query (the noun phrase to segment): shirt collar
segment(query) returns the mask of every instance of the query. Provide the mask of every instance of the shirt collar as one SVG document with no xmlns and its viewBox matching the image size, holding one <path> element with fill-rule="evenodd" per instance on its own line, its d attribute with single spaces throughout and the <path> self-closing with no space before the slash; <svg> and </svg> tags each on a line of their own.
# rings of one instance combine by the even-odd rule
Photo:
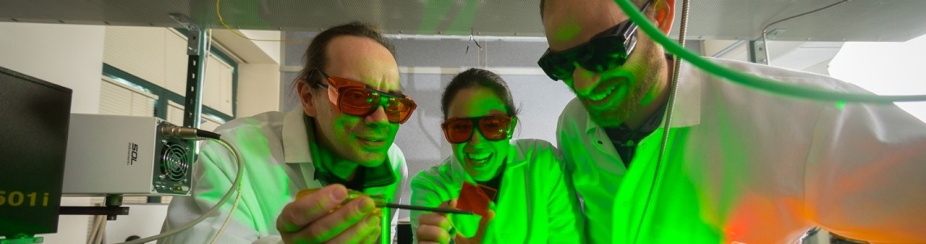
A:
<svg viewBox="0 0 926 244">
<path fill-rule="evenodd" d="M 310 171 L 303 173 L 316 179 L 318 179 L 315 169 L 309 143 L 310 137 L 314 144 L 315 139 L 314 130 L 309 127 L 314 127 L 314 120 L 306 120 L 304 111 L 297 109 L 286 114 L 284 118 L 282 133 L 283 140 L 284 160 L 287 164 L 308 164 L 313 167 L 301 167 Z M 387 156 L 386 162 L 375 168 L 370 168 L 357 166 L 366 171 L 365 176 L 364 188 L 376 187 L 391 184 L 396 181 L 397 176 L 393 169 L 391 157 Z M 342 182 L 329 182 L 332 183 L 344 183 Z"/>
<path fill-rule="evenodd" d="M 676 61 L 682 61 L 679 73 L 679 77 L 678 84 L 670 128 L 694 126 L 700 124 L 701 106 L 701 88 L 703 80 L 708 74 L 702 73 L 699 69 L 680 59 L 676 59 Z M 590 116 L 586 116 L 586 132 L 591 133 L 596 131 L 601 128 L 592 120 Z M 660 127 L 664 127 L 666 122 L 665 116 L 663 118 Z"/>
<path fill-rule="evenodd" d="M 283 141 L 284 161 L 287 163 L 295 163 L 299 164 L 304 163 L 313 163 L 310 150 L 306 150 L 309 148 L 309 137 L 314 138 L 314 130 L 308 130 L 304 121 L 304 111 L 297 109 L 286 114 L 284 118 L 282 132 Z"/>
</svg>

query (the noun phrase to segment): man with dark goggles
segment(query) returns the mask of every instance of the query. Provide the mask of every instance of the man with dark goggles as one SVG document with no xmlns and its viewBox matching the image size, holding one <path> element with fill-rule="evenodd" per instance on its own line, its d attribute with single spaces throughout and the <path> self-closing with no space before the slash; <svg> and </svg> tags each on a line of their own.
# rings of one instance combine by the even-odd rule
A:
<svg viewBox="0 0 926 244">
<path fill-rule="evenodd" d="M 509 139 L 511 135 L 513 125 L 512 121 L 517 120 L 514 117 L 501 115 L 466 118 L 452 118 L 447 120 L 441 124 L 445 137 L 448 142 L 455 144 L 462 143 L 470 140 L 475 132 L 476 126 L 483 137 L 491 141 L 496 141 L 504 139 Z"/>
<path fill-rule="evenodd" d="M 315 69 L 312 74 L 317 73 L 330 84 L 317 83 L 318 86 L 327 89 L 329 101 L 345 114 L 361 117 L 365 117 L 375 112 L 379 107 L 383 107 L 389 122 L 402 124 L 408 119 L 417 106 L 413 100 L 404 95 L 398 94 L 393 94 L 373 89 L 364 83 L 340 77 L 330 76 L 319 69 Z"/>
<path fill-rule="evenodd" d="M 613 69 L 624 64 L 633 51 L 637 41 L 636 32 L 638 26 L 628 19 L 594 36 L 586 43 L 566 50 L 555 52 L 549 49 L 545 52 L 539 60 L 538 64 L 551 79 L 556 80 L 571 81 L 573 72 L 577 65 L 582 67 L 587 70 L 598 73 Z M 641 12 L 645 12 L 650 2 L 648 1 L 641 8 Z"/>
<path fill-rule="evenodd" d="M 738 85 L 669 56 L 650 36 L 671 33 L 677 0 L 620 0 L 641 7 L 644 17 L 662 32 L 636 35 L 628 14 L 612 0 L 541 0 L 541 14 L 549 50 L 538 63 L 550 78 L 563 81 L 577 96 L 560 113 L 556 134 L 573 190 L 581 198 L 589 243 L 793 243 L 813 225 L 849 238 L 879 243 L 926 243 L 926 207 L 926 176 L 926 124 L 892 104 L 858 104 L 834 106 L 829 102 L 796 99 Z M 824 90 L 868 93 L 856 86 L 824 75 L 732 60 L 704 58 L 711 63 L 754 76 L 772 78 L 784 84 L 806 86 Z M 714 4 L 710 7 L 727 8 L 732 4 Z"/>
</svg>

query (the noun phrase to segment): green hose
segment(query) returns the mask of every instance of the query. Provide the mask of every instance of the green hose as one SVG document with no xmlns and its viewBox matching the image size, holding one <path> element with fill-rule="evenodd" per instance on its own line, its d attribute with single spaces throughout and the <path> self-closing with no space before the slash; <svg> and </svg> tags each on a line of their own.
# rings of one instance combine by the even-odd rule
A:
<svg viewBox="0 0 926 244">
<path fill-rule="evenodd" d="M 926 101 L 926 95 L 895 95 L 883 96 L 866 94 L 844 93 L 805 87 L 772 80 L 733 70 L 714 63 L 705 59 L 674 42 L 665 35 L 656 27 L 648 21 L 630 0 L 614 0 L 618 5 L 629 17 L 636 24 L 650 37 L 669 52 L 699 68 L 713 75 L 724 78 L 739 84 L 754 88 L 779 94 L 801 98 L 826 101 L 849 102 L 880 103 Z"/>
</svg>

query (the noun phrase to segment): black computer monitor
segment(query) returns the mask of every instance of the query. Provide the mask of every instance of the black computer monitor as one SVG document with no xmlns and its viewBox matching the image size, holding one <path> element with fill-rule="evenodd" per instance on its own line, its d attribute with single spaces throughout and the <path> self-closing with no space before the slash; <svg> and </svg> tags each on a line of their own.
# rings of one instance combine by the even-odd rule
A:
<svg viewBox="0 0 926 244">
<path fill-rule="evenodd" d="M 67 88 L 4 68 L 0 66 L 0 237 L 12 238 L 20 234 L 30 235 L 57 232 L 68 131 L 72 91 Z"/>
</svg>

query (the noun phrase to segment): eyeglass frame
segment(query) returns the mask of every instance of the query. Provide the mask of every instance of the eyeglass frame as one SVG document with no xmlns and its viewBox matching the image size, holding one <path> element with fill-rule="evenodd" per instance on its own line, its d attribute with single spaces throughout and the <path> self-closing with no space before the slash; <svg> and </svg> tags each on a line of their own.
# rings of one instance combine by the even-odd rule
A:
<svg viewBox="0 0 926 244">
<path fill-rule="evenodd" d="M 341 82 L 331 79 L 334 78 L 346 82 L 345 84 L 341 85 L 334 84 L 330 85 L 319 82 L 314 85 L 318 86 L 327 90 L 328 99 L 339 111 L 344 112 L 339 103 L 343 89 L 356 88 L 362 88 L 374 94 L 379 94 L 378 96 L 380 100 L 377 105 L 372 108 L 364 114 L 360 115 L 347 114 L 350 115 L 363 118 L 372 114 L 381 106 L 385 111 L 389 100 L 390 99 L 396 99 L 400 102 L 404 100 L 408 101 L 407 105 L 409 111 L 407 115 L 399 121 L 394 122 L 388 119 L 388 114 L 386 119 L 391 123 L 397 123 L 402 124 L 408 120 L 417 107 L 417 103 L 405 94 L 396 94 L 384 91 L 377 90 L 362 82 L 336 76 L 331 76 L 318 68 L 314 68 L 307 80 L 316 72 L 320 74 L 322 78 L 330 83 L 339 83 Z"/>
<path fill-rule="evenodd" d="M 504 115 L 487 115 L 485 116 L 476 117 L 458 118 L 454 118 L 448 119 L 441 123 L 441 127 L 447 141 L 452 144 L 460 144 L 472 140 L 473 135 L 478 131 L 486 140 L 493 141 L 498 141 L 506 139 L 511 139 L 513 134 L 514 129 L 513 127 L 517 122 L 518 120 L 516 116 Z M 497 118 L 502 117 L 508 119 L 506 132 L 504 133 L 507 135 L 503 138 L 493 140 L 486 137 L 479 125 L 482 120 L 486 118 Z M 463 140 L 459 142 L 452 142 L 449 137 L 449 133 L 447 127 L 450 125 L 447 123 L 458 120 L 467 120 L 471 122 L 473 128 L 470 132 L 466 140 Z"/>
<path fill-rule="evenodd" d="M 576 64 L 588 70 L 595 72 L 602 72 L 625 64 L 627 60 L 634 50 L 637 41 L 636 32 L 638 27 L 632 20 L 628 19 L 620 23 L 599 33 L 592 37 L 586 42 L 566 50 L 555 52 L 548 48 L 538 60 L 538 65 L 545 73 L 550 78 L 555 81 L 571 79 Z M 596 43 L 614 37 L 618 38 L 620 45 L 617 51 L 606 55 L 616 54 L 620 56 L 607 61 L 615 62 L 609 67 L 586 67 L 586 64 L 591 62 L 590 60 L 596 56 L 585 50 L 595 47 L 591 43 Z M 583 56 L 580 58 L 572 58 L 568 65 L 572 66 L 571 72 L 567 75 L 563 74 L 564 78 L 555 73 L 557 66 L 565 66 L 561 60 L 566 58 L 567 55 L 576 56 Z M 641 8 L 640 12 L 645 12 L 652 0 L 645 2 Z M 585 61 L 578 61 L 583 58 Z M 602 64 L 595 64 L 600 66 Z"/>
</svg>

